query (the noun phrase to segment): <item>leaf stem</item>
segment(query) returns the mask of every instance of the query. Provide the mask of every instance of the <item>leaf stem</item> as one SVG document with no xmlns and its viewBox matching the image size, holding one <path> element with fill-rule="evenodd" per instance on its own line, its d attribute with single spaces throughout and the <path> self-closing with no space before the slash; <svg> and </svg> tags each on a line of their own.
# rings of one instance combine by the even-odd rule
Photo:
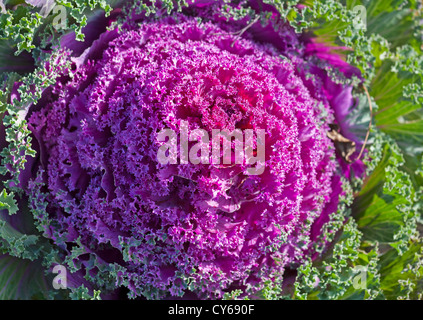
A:
<svg viewBox="0 0 423 320">
<path fill-rule="evenodd" d="M 363 87 L 367 97 L 369 104 L 370 115 L 370 119 L 368 128 L 364 142 L 359 154 L 355 161 L 358 161 L 361 157 L 364 151 L 365 147 L 367 143 L 371 128 L 372 122 L 373 112 L 372 108 L 372 104 L 370 96 L 368 90 L 364 84 L 363 83 Z"/>
</svg>

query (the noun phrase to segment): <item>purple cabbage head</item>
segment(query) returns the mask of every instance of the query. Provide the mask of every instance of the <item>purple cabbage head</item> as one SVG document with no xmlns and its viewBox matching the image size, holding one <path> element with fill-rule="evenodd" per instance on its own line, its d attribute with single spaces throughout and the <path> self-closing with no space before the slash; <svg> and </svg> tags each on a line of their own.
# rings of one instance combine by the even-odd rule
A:
<svg viewBox="0 0 423 320">
<path fill-rule="evenodd" d="M 33 178 L 21 180 L 36 205 L 37 186 L 44 185 L 38 192 L 46 194 L 48 222 L 45 226 L 45 234 L 67 252 L 77 241 L 91 254 L 96 255 L 98 264 L 119 266 L 115 281 L 127 287 L 133 297 L 160 298 L 182 296 L 204 298 L 219 298 L 236 288 L 253 297 L 269 282 L 279 281 L 286 273 L 317 254 L 317 248 L 325 243 L 323 227 L 337 211 L 346 164 L 336 153 L 333 142 L 327 136 L 330 124 L 339 122 L 353 103 L 351 87 L 333 82 L 326 69 L 336 67 L 348 78 L 358 72 L 335 55 L 283 23 L 253 23 L 247 29 L 248 19 L 235 20 L 221 16 L 221 2 L 198 1 L 179 13 L 150 17 L 134 14 L 118 29 L 105 30 L 109 21 L 103 18 L 95 20 L 85 28 L 86 42 L 79 43 L 70 34 L 62 39 L 63 55 L 72 63 L 55 85 L 45 90 L 41 99 L 28 113 L 28 121 L 39 157 L 29 163 Z M 247 175 L 247 164 L 161 164 L 156 157 L 160 146 L 156 134 L 167 127 L 178 133 L 185 122 L 190 130 L 204 129 L 212 136 L 212 130 L 265 129 L 265 171 L 258 175 Z M 82 255 L 73 258 L 82 271 L 89 266 Z M 276 19 L 278 15 L 272 7 L 264 5 Z M 94 280 L 99 269 L 91 269 L 91 275 Z"/>
</svg>

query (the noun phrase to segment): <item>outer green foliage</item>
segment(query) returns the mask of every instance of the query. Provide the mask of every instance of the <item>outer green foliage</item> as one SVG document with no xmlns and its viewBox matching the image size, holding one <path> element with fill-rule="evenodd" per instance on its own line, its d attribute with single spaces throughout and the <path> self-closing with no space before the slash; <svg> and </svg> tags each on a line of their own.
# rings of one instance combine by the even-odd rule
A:
<svg viewBox="0 0 423 320">
<path fill-rule="evenodd" d="M 50 285 L 47 281 L 43 274 L 43 269 L 39 261 L 31 262 L 33 261 L 19 259 L 8 255 L 0 255 L 0 270 L 2 271 L 0 274 L 0 300 L 15 300 L 20 299 L 24 300 L 31 299 L 44 299 L 48 298 L 47 293 Z"/>
</svg>

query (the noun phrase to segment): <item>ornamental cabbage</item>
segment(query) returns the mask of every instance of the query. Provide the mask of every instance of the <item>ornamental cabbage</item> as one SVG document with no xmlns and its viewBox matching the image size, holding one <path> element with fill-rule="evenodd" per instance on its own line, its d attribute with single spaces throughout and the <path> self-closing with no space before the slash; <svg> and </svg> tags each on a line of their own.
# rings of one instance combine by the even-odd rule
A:
<svg viewBox="0 0 423 320">
<path fill-rule="evenodd" d="M 28 125 L 22 136 L 31 142 L 32 151 L 18 152 L 9 164 L 3 155 L 5 186 L 18 194 L 33 215 L 39 237 L 45 238 L 40 250 L 49 256 L 48 268 L 65 263 L 69 271 L 69 287 L 76 292 L 82 288 L 95 295 L 100 291 L 103 298 L 119 298 L 123 292 L 131 298 L 164 299 L 179 297 L 193 299 L 222 299 L 235 295 L 240 298 L 280 297 L 290 292 L 289 284 L 297 274 L 296 296 L 302 298 L 303 274 L 314 280 L 308 291 L 331 282 L 315 269 L 307 273 L 305 269 L 331 252 L 331 245 L 342 230 L 353 239 L 359 239 L 357 228 L 349 215 L 352 196 L 371 175 L 378 161 L 373 148 L 378 138 L 368 148 L 365 134 L 372 115 L 372 102 L 368 93 L 369 66 L 342 59 L 351 50 L 346 46 L 331 46 L 305 32 L 299 32 L 295 19 L 308 12 L 308 6 L 294 5 L 295 20 L 277 5 L 255 0 L 234 2 L 197 0 L 175 10 L 160 1 L 152 9 L 137 2 L 132 6 L 115 7 L 108 17 L 94 16 L 82 31 L 86 40 L 78 41 L 78 32 L 65 34 L 51 49 L 49 59 L 41 59 L 47 49 L 37 58 L 40 68 L 34 74 L 45 80 L 36 88 L 18 79 L 10 84 L 10 110 L 6 115 L 0 147 L 11 150 L 11 140 L 6 138 L 13 107 L 22 109 L 14 115 Z M 205 132 L 211 137 L 214 130 L 242 132 L 264 130 L 263 162 L 256 163 L 259 174 L 249 174 L 252 163 L 234 161 L 219 163 L 212 162 L 211 141 L 200 152 L 205 162 L 163 163 L 157 158 L 164 141 L 158 139 L 158 133 L 168 128 L 176 132 Z M 258 134 L 252 154 L 260 156 Z M 31 93 L 38 97 L 21 107 Z M 183 159 L 182 149 L 176 149 L 177 159 Z M 4 219 L 12 226 L 19 226 L 5 215 Z M 365 253 L 371 255 L 378 250 L 377 245 Z M 358 197 L 353 207 L 363 208 Z M 370 118 L 358 119 L 370 110 Z M 3 190 L 4 199 L 13 199 Z M 12 214 L 13 201 L 7 207 Z M 18 169 L 16 159 L 23 161 Z M 182 134 L 176 141 L 182 144 Z"/>
</svg>

